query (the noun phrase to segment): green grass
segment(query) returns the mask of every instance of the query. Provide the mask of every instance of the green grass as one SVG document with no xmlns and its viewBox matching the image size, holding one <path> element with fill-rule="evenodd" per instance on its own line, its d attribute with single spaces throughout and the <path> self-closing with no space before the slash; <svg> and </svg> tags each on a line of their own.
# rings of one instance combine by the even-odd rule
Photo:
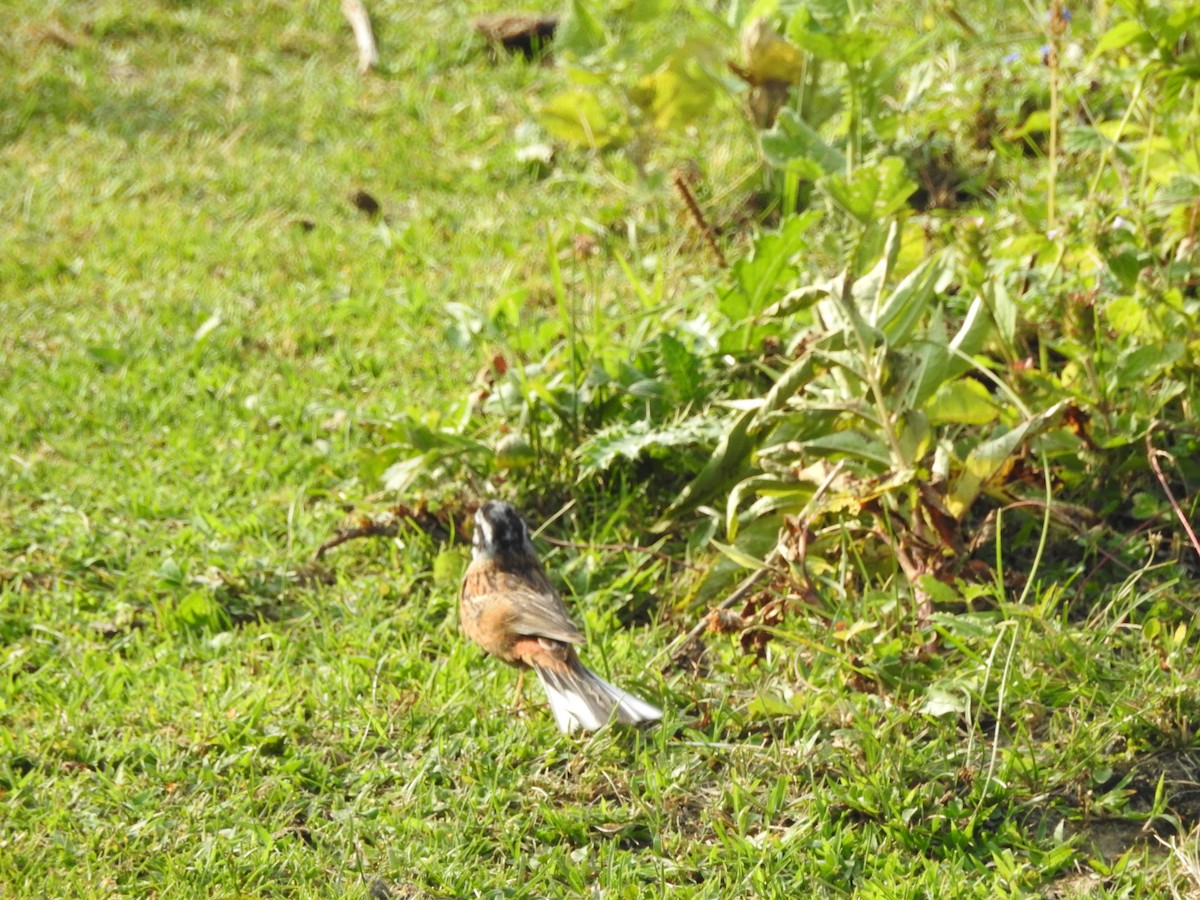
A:
<svg viewBox="0 0 1200 900">
<path fill-rule="evenodd" d="M 478 309 L 515 297 L 523 326 L 504 341 L 534 357 L 559 338 L 548 251 L 587 233 L 612 250 L 593 264 L 564 263 L 568 286 L 587 285 L 604 311 L 638 309 L 616 254 L 664 284 L 663 301 L 682 311 L 701 302 L 713 262 L 686 223 L 664 173 L 695 153 L 715 186 L 738 184 L 755 158 L 736 116 L 704 138 L 664 138 L 642 176 L 627 162 L 565 151 L 548 177 L 514 160 L 535 103 L 570 83 L 567 71 L 488 57 L 468 28 L 482 4 L 372 4 L 384 71 L 361 79 L 337 3 L 17 2 L 0 9 L 0 770 L 0 894 L 17 897 L 432 896 L 1001 896 L 1080 888 L 1094 896 L 1160 896 L 1182 881 L 1178 859 L 1151 836 L 1187 833 L 1200 818 L 1193 791 L 1198 645 L 1190 634 L 1127 628 L 1126 612 L 1147 599 L 1135 578 L 1091 619 L 1057 613 L 1055 584 L 1038 585 L 1031 609 L 1008 607 L 938 619 L 947 652 L 930 656 L 896 613 L 895 592 L 871 593 L 827 619 L 794 607 L 760 661 L 745 655 L 736 637 L 713 635 L 701 674 L 661 668 L 660 650 L 691 624 L 685 575 L 660 562 L 608 550 L 543 548 L 589 635 L 587 661 L 667 708 L 661 728 L 572 739 L 558 735 L 535 687 L 519 713 L 509 711 L 515 676 L 459 637 L 454 607 L 462 556 L 417 533 L 344 545 L 313 567 L 310 555 L 355 510 L 388 506 L 371 461 L 380 441 L 374 423 L 463 396 L 486 356 L 447 319 L 447 301 Z M 555 535 L 597 545 L 629 537 L 617 514 L 589 507 L 551 526 Z M 662 601 L 628 628 L 617 621 L 632 586 Z M 365 216 L 348 199 L 358 189 L 379 198 L 382 217 Z"/>
</svg>

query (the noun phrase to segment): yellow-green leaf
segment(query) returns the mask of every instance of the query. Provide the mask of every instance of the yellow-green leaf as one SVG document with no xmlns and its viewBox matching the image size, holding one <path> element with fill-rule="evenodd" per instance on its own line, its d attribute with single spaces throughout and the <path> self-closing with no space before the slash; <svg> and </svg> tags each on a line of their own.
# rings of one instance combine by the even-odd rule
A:
<svg viewBox="0 0 1200 900">
<path fill-rule="evenodd" d="M 555 95 L 539 111 L 539 123 L 553 136 L 573 145 L 603 149 L 622 143 L 627 137 L 627 128 L 621 111 L 604 107 L 596 95 L 583 89 L 571 89 Z"/>
<path fill-rule="evenodd" d="M 962 379 L 941 385 L 925 407 L 931 425 L 950 424 L 960 424 L 975 425 L 986 424 L 996 419 L 999 413 L 987 389 L 978 381 L 971 379 Z"/>
</svg>

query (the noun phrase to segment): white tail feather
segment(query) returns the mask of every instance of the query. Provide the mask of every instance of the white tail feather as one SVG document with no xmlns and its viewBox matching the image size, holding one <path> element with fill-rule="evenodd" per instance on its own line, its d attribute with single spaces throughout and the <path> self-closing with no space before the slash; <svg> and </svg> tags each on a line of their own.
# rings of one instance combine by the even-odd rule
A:
<svg viewBox="0 0 1200 900">
<path fill-rule="evenodd" d="M 564 673 L 543 669 L 536 669 L 546 691 L 550 706 L 560 731 L 567 733 L 580 729 L 592 731 L 598 729 L 613 719 L 626 724 L 636 724 L 660 719 L 663 712 L 651 704 L 611 684 L 584 666 L 577 660 L 572 660 L 570 672 Z"/>
</svg>

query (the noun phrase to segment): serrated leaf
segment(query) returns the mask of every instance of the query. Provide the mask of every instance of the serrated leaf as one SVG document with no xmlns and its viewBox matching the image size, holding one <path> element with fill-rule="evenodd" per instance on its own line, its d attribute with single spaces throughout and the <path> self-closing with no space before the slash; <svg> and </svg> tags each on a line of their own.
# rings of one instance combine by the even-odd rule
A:
<svg viewBox="0 0 1200 900">
<path fill-rule="evenodd" d="M 862 224 L 867 225 L 886 219 L 904 207 L 908 199 L 918 187 L 907 177 L 903 160 L 897 157 L 887 157 L 875 165 L 862 167 L 849 176 L 831 175 L 819 181 L 818 186 L 835 204 Z"/>
<path fill-rule="evenodd" d="M 649 450 L 692 445 L 708 445 L 719 439 L 722 424 L 710 416 L 698 416 L 660 427 L 646 420 L 612 426 L 594 434 L 580 445 L 575 454 L 581 463 L 581 476 L 591 475 L 608 468 L 619 459 L 635 460 Z"/>
<path fill-rule="evenodd" d="M 846 162 L 844 155 L 830 145 L 791 107 L 780 111 L 772 128 L 761 135 L 760 141 L 764 157 L 770 165 L 777 169 L 788 169 L 793 171 L 803 179 L 814 180 L 821 174 L 831 174 L 845 172 Z M 807 161 L 817 165 L 818 170 L 804 164 L 794 169 L 789 169 L 792 163 L 797 161 Z"/>
<path fill-rule="evenodd" d="M 684 343 L 670 333 L 664 332 L 658 340 L 660 355 L 660 368 L 673 387 L 677 396 L 686 401 L 696 398 L 703 380 L 700 374 L 701 362 Z"/>
</svg>

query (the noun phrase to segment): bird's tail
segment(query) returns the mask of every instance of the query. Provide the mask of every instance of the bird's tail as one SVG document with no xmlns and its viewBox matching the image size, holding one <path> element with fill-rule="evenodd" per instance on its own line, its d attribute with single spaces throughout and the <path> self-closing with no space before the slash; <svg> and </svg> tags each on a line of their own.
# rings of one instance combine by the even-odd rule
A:
<svg viewBox="0 0 1200 900">
<path fill-rule="evenodd" d="M 578 729 L 595 730 L 614 719 L 627 725 L 659 720 L 663 712 L 651 704 L 609 683 L 590 670 L 573 653 L 565 663 L 554 667 L 535 667 L 546 691 L 551 708 L 559 728 L 565 734 Z"/>
</svg>

